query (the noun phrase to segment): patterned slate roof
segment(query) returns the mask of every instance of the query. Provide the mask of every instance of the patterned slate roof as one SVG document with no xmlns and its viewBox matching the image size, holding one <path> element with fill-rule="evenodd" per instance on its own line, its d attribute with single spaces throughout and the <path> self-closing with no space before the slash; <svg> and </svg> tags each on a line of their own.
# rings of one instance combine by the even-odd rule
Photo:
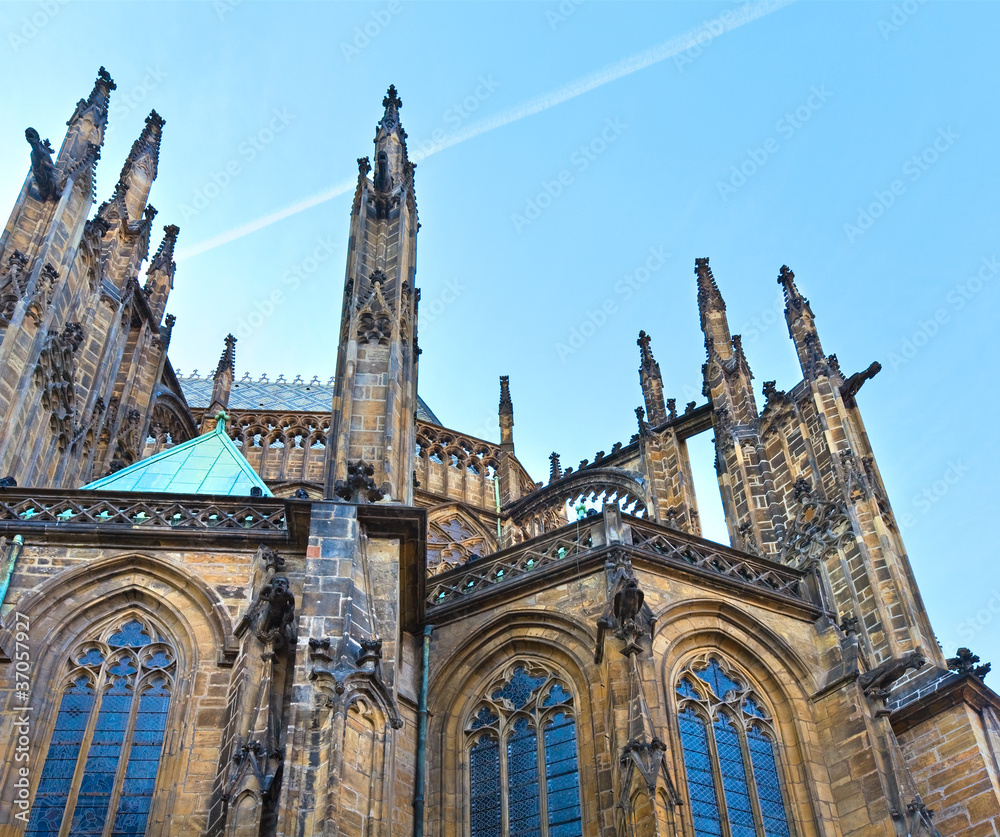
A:
<svg viewBox="0 0 1000 837">
<path fill-rule="evenodd" d="M 264 376 L 257 380 L 252 380 L 248 374 L 234 382 L 228 406 L 233 410 L 268 410 L 278 412 L 326 412 L 331 409 L 334 390 L 333 379 L 323 384 L 317 377 L 305 382 L 300 376 L 288 382 L 281 375 L 276 381 L 270 381 Z M 207 408 L 211 401 L 213 378 L 209 376 L 202 378 L 196 375 L 185 377 L 177 376 L 187 403 L 193 408 Z M 418 396 L 417 416 L 420 420 L 440 426 L 441 422 Z"/>
<path fill-rule="evenodd" d="M 219 421 L 214 430 L 162 451 L 85 486 L 82 490 L 107 490 L 116 491 L 247 496 L 254 487 L 260 488 L 263 496 L 272 496 L 270 490 L 249 464 L 225 431 L 225 421 Z"/>
</svg>

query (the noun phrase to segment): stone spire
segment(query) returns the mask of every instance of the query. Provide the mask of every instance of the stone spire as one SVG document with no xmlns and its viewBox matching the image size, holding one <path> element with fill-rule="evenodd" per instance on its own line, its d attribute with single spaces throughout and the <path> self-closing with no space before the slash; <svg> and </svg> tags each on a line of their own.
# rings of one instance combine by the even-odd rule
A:
<svg viewBox="0 0 1000 837">
<path fill-rule="evenodd" d="M 214 374 L 214 380 L 217 380 L 227 372 L 234 377 L 235 371 L 235 345 L 237 340 L 230 332 L 224 340 L 225 347 Z"/>
<path fill-rule="evenodd" d="M 813 379 L 824 360 L 823 351 L 815 324 L 815 319 L 808 300 L 799 291 L 794 281 L 794 274 L 787 265 L 783 265 L 780 270 L 777 282 L 782 286 L 785 300 L 785 316 L 789 334 L 794 344 L 803 374 L 806 379 Z"/>
<path fill-rule="evenodd" d="M 225 346 L 218 363 L 213 378 L 213 390 L 211 403 L 204 415 L 209 416 L 214 416 L 220 411 L 225 411 L 228 407 L 229 400 L 235 375 L 235 346 L 237 339 L 229 333 L 225 339 Z"/>
<path fill-rule="evenodd" d="M 725 357 L 729 356 L 730 335 L 726 313 L 726 306 L 715 280 L 707 258 L 696 258 L 695 267 L 698 291 L 698 303 L 702 328 L 707 340 L 711 339 L 716 345 L 716 350 Z"/>
<path fill-rule="evenodd" d="M 552 452 L 549 457 L 550 461 L 550 469 L 549 484 L 553 483 L 559 480 L 562 476 L 562 471 L 560 463 L 560 457 L 558 453 Z"/>
<path fill-rule="evenodd" d="M 499 419 L 501 438 L 501 446 L 509 445 L 510 452 L 514 451 L 513 434 L 513 408 L 509 388 L 509 376 L 500 376 L 500 388 Z"/>
<path fill-rule="evenodd" d="M 698 258 L 695 269 L 698 286 L 698 300 L 701 324 L 704 334 L 708 362 L 704 369 L 705 378 L 704 394 L 712 400 L 714 409 L 726 408 L 738 422 L 750 422 L 757 418 L 757 412 L 751 384 L 753 376 L 743 354 L 740 335 L 731 336 L 724 302 L 711 270 L 708 258 Z"/>
<path fill-rule="evenodd" d="M 781 512 L 774 487 L 774 479 L 759 431 L 759 419 L 752 387 L 753 376 L 745 356 L 740 335 L 730 336 L 725 306 L 706 259 L 697 259 L 695 271 L 698 279 L 698 302 L 708 358 L 703 368 L 704 383 L 703 392 L 710 400 L 713 410 L 717 469 L 725 514 L 732 544 L 749 552 L 773 554 L 784 532 Z"/>
<path fill-rule="evenodd" d="M 157 173 L 162 131 L 165 121 L 153 109 L 146 118 L 144 128 L 134 143 L 122 169 L 116 189 L 116 196 L 120 195 L 124 201 L 129 219 L 135 221 L 141 217 L 145 209 L 151 187 Z"/>
<path fill-rule="evenodd" d="M 374 179 L 368 179 L 369 163 L 360 158 L 358 184 L 351 212 L 348 254 L 330 433 L 327 454 L 326 498 L 343 497 L 336 488 L 349 480 L 349 469 L 372 466 L 374 483 L 390 503 L 412 503 L 418 347 L 416 338 L 418 290 L 415 286 L 418 217 L 412 189 L 412 169 L 406 157 L 405 133 L 399 122 L 400 99 L 392 86 L 383 100 L 384 114 L 376 130 Z M 381 380 L 381 386 L 367 385 L 372 380 Z"/>
<path fill-rule="evenodd" d="M 402 103 L 394 85 L 390 85 L 383 100 L 384 114 L 377 126 L 375 141 L 375 152 L 373 184 L 377 193 L 387 195 L 393 192 L 402 185 L 412 186 L 413 172 L 415 165 L 408 161 L 406 142 L 407 135 L 400 122 L 399 113 Z"/>
<path fill-rule="evenodd" d="M 637 343 L 640 349 L 640 361 L 639 374 L 649 422 L 654 426 L 659 425 L 668 418 L 664 400 L 662 379 L 659 366 L 652 354 L 650 347 L 650 337 L 644 331 L 640 331 Z"/>
<path fill-rule="evenodd" d="M 509 389 L 509 376 L 500 376 L 500 391 L 499 414 L 500 436 L 501 441 L 498 473 L 501 504 L 506 505 L 520 498 L 519 473 L 515 465 L 513 431 L 513 407 Z"/>
<path fill-rule="evenodd" d="M 68 129 L 58 157 L 58 166 L 64 173 L 83 160 L 88 154 L 92 154 L 91 146 L 99 148 L 103 145 L 104 135 L 108 119 L 110 93 L 117 88 L 111 77 L 102 65 L 99 70 L 92 90 L 88 97 L 80 100 L 67 123 Z"/>
<path fill-rule="evenodd" d="M 179 228 L 175 225 L 168 225 L 164 228 L 164 236 L 146 271 L 147 279 L 144 287 L 144 291 L 155 319 L 158 323 L 163 315 L 165 310 L 169 293 L 173 288 L 173 282 L 176 269 L 176 264 L 173 258 L 174 250 Z"/>
</svg>

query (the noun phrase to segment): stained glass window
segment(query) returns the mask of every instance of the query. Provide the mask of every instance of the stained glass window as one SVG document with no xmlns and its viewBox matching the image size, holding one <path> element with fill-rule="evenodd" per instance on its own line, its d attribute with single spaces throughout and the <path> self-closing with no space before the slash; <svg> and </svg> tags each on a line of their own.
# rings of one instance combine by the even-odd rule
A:
<svg viewBox="0 0 1000 837">
<path fill-rule="evenodd" d="M 677 684 L 676 693 L 680 708 L 678 722 L 694 828 L 696 837 L 791 837 L 775 752 L 776 748 L 772 722 L 763 704 L 737 674 L 728 669 L 721 660 L 713 657 L 692 664 Z"/>
<path fill-rule="evenodd" d="M 543 837 L 582 837 L 582 822 L 575 719 L 572 713 L 573 694 L 550 672 L 525 664 L 518 664 L 490 688 L 467 722 L 471 837 Z"/>
<path fill-rule="evenodd" d="M 90 638 L 70 655 L 71 664 L 25 835 L 33 837 L 57 837 L 64 828 L 75 837 L 140 837 L 145 831 L 164 739 L 172 686 L 173 650 L 150 625 L 134 616 L 112 624 L 99 638 Z"/>
<path fill-rule="evenodd" d="M 540 827 L 538 772 L 538 745 L 536 731 L 526 718 L 522 717 L 517 719 L 507 740 L 508 804 L 509 832 L 526 837 L 540 837 Z"/>
</svg>

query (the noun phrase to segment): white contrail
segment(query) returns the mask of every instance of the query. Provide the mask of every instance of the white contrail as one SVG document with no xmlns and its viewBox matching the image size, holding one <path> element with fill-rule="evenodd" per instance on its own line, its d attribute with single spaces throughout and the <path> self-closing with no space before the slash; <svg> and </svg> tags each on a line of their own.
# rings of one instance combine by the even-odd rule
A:
<svg viewBox="0 0 1000 837">
<path fill-rule="evenodd" d="M 175 255 L 176 261 L 182 261 L 228 243 L 298 213 L 342 195 L 354 188 L 357 181 L 351 179 L 310 197 L 300 200 L 294 204 L 236 227 L 230 230 L 186 248 L 181 248 Z"/>
<path fill-rule="evenodd" d="M 420 147 L 411 155 L 411 159 L 418 162 L 449 147 L 548 109 L 599 87 L 665 60 L 769 14 L 789 4 L 795 0 L 755 0 L 696 27 L 659 45 L 627 57 L 582 78 L 488 118 L 479 121 L 460 131 Z M 180 261 L 208 251 L 346 193 L 356 185 L 356 180 L 352 179 L 284 208 L 178 251 L 176 258 Z"/>
</svg>

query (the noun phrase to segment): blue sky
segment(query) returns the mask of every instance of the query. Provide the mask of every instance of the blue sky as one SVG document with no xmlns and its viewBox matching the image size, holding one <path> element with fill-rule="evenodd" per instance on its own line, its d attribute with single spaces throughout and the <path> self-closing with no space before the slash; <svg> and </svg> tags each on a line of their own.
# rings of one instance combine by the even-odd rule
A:
<svg viewBox="0 0 1000 837">
<path fill-rule="evenodd" d="M 421 395 L 446 425 L 496 439 L 497 375 L 510 374 L 518 455 L 538 480 L 554 447 L 568 466 L 633 434 L 639 391 L 637 332 L 649 331 L 669 396 L 699 402 L 704 351 L 695 302 L 693 259 L 708 255 L 757 379 L 787 389 L 801 378 L 778 303 L 777 269 L 787 262 L 813 306 L 826 352 L 836 352 L 847 374 L 880 360 L 884 370 L 858 398 L 928 609 L 947 652 L 963 644 L 1000 664 L 1000 572 L 993 526 L 996 390 L 1000 167 L 996 164 L 999 5 L 982 3 L 466 3 L 282 4 L 261 2 L 105 3 L 43 1 L 0 5 L 0 47 L 8 121 L 0 133 L 0 194 L 12 205 L 29 163 L 22 130 L 30 124 L 58 145 L 65 121 L 103 63 L 118 83 L 99 175 L 99 199 L 108 195 L 151 106 L 166 119 L 159 177 L 151 197 L 160 222 L 180 224 L 181 259 L 169 308 L 178 318 L 170 355 L 181 371 L 213 369 L 227 332 L 238 334 L 237 373 L 328 377 L 334 370 L 349 209 L 357 157 L 369 154 L 386 86 L 395 82 L 418 170 Z M 723 539 L 707 435 L 695 449 L 707 535 Z M 313 204 L 239 237 L 263 217 Z"/>
</svg>

